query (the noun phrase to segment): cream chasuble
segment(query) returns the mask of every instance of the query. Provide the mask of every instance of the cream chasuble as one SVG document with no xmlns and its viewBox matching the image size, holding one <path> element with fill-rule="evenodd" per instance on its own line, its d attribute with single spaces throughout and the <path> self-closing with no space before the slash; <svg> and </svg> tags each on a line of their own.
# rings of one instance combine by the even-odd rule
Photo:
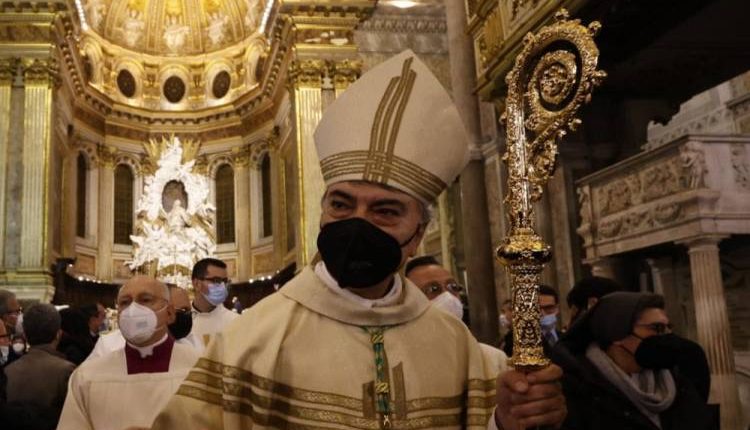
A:
<svg viewBox="0 0 750 430">
<path fill-rule="evenodd" d="M 424 295 L 407 280 L 398 303 L 390 306 L 366 308 L 331 291 L 308 266 L 276 294 L 265 299 L 245 312 L 222 333 L 217 335 L 178 391 L 153 424 L 153 429 L 225 429 L 229 430 L 278 428 L 297 429 L 407 429 L 458 428 L 485 429 L 493 411 L 496 369 L 486 362 L 478 344 L 462 322 L 450 315 L 430 306 Z"/>
<path fill-rule="evenodd" d="M 57 430 L 121 430 L 131 427 L 148 427 L 178 388 L 198 358 L 198 354 L 192 347 L 175 343 L 172 349 L 168 372 L 128 374 L 124 347 L 94 359 L 85 361 L 72 375 L 69 382 L 68 392 Z"/>
</svg>

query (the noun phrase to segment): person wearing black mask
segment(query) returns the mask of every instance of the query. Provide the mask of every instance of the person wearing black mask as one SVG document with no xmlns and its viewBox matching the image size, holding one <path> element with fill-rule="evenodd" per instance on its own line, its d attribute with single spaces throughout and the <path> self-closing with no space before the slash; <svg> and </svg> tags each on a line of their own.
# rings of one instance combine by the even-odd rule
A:
<svg viewBox="0 0 750 430">
<path fill-rule="evenodd" d="M 564 372 L 562 383 L 567 402 L 568 415 L 562 429 L 589 430 L 605 429 L 610 430 L 709 430 L 715 428 L 715 417 L 711 407 L 706 403 L 706 396 L 695 385 L 691 368 L 686 373 L 681 365 L 685 354 L 695 357 L 694 349 L 697 345 L 672 333 L 669 319 L 664 310 L 663 296 L 648 293 L 616 292 L 605 296 L 573 325 L 553 350 L 552 360 L 562 367 Z"/>
<path fill-rule="evenodd" d="M 328 106 L 314 134 L 325 188 L 321 203 L 317 248 L 320 254 L 277 292 L 246 310 L 211 340 L 205 354 L 164 411 L 153 421 L 152 430 L 208 427 L 229 430 L 251 428 L 374 428 L 513 429 L 560 424 L 566 412 L 559 385 L 560 369 L 556 365 L 528 374 L 511 370 L 501 374 L 486 361 L 476 340 L 460 320 L 431 305 L 426 296 L 400 272 L 404 264 L 418 249 L 430 217 L 430 206 L 467 164 L 469 157 L 467 134 L 449 95 L 425 64 L 409 50 L 371 69 Z M 305 255 L 314 245 L 315 230 L 306 228 L 298 234 L 297 251 Z M 304 171 L 304 180 L 316 185 L 315 170 Z"/>
<path fill-rule="evenodd" d="M 168 330 L 178 343 L 188 344 L 192 346 L 199 352 L 203 352 L 203 343 L 192 332 L 192 328 L 193 318 L 190 300 L 187 291 L 174 284 L 167 284 L 170 292 L 170 301 L 175 309 L 175 320 L 168 325 Z"/>
</svg>

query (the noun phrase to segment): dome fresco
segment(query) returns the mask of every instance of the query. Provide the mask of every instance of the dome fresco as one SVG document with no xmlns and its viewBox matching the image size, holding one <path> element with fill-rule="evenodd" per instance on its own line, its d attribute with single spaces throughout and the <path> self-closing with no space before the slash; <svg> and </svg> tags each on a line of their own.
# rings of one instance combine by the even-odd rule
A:
<svg viewBox="0 0 750 430">
<path fill-rule="evenodd" d="M 138 52 L 154 55 L 195 55 L 213 52 L 242 41 L 253 35 L 259 29 L 265 1 L 261 0 L 81 0 L 84 14 L 89 28 L 105 39 L 124 48 Z"/>
</svg>

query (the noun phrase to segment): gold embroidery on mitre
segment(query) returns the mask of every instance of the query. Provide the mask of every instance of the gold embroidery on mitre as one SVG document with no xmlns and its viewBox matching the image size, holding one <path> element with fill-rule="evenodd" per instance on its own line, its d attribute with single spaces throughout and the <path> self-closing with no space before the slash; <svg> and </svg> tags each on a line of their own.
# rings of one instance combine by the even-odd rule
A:
<svg viewBox="0 0 750 430">
<path fill-rule="evenodd" d="M 387 168 L 389 182 L 375 181 L 381 183 L 389 184 L 398 183 L 404 186 L 419 197 L 426 201 L 432 201 L 439 195 L 446 186 L 445 182 L 435 175 L 414 163 L 394 155 L 389 158 L 383 153 L 372 153 L 368 151 L 347 151 L 327 157 L 321 161 L 321 169 L 325 181 L 347 175 L 361 175 L 366 180 L 368 166 L 371 172 L 385 174 Z"/>
<path fill-rule="evenodd" d="M 390 80 L 379 103 L 373 119 L 370 137 L 370 144 L 367 150 L 350 151 L 332 155 L 321 160 L 321 168 L 325 180 L 346 175 L 354 175 L 366 181 L 390 185 L 398 183 L 410 190 L 426 201 L 434 200 L 446 185 L 440 178 L 416 164 L 395 155 L 395 148 L 405 110 L 413 91 L 417 75 L 411 68 L 414 58 L 410 57 L 404 61 L 401 74 Z"/>
</svg>

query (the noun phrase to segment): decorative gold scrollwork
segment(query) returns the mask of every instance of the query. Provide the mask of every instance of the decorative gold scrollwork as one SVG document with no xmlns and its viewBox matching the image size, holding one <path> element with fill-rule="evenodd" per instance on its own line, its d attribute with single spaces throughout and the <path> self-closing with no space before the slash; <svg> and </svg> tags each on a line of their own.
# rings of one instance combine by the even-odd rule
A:
<svg viewBox="0 0 750 430">
<path fill-rule="evenodd" d="M 530 370 L 546 366 L 549 362 L 543 355 L 538 296 L 539 275 L 551 256 L 550 248 L 534 230 L 533 202 L 538 200 L 555 168 L 558 141 L 570 130 L 574 130 L 581 123 L 576 114 L 579 108 L 590 99 L 593 88 L 601 83 L 606 74 L 596 68 L 599 52 L 593 40 L 600 27 L 597 21 L 586 27 L 581 25 L 579 20 L 570 20 L 567 11 L 563 9 L 556 14 L 554 23 L 541 29 L 536 34 L 530 33 L 524 38 L 523 47 L 506 79 L 508 94 L 502 119 L 506 128 L 508 148 L 504 158 L 508 166 L 508 195 L 506 199 L 510 221 L 510 235 L 497 251 L 498 258 L 508 269 L 511 278 L 513 307 L 514 355 L 509 362 L 518 369 Z"/>
</svg>

